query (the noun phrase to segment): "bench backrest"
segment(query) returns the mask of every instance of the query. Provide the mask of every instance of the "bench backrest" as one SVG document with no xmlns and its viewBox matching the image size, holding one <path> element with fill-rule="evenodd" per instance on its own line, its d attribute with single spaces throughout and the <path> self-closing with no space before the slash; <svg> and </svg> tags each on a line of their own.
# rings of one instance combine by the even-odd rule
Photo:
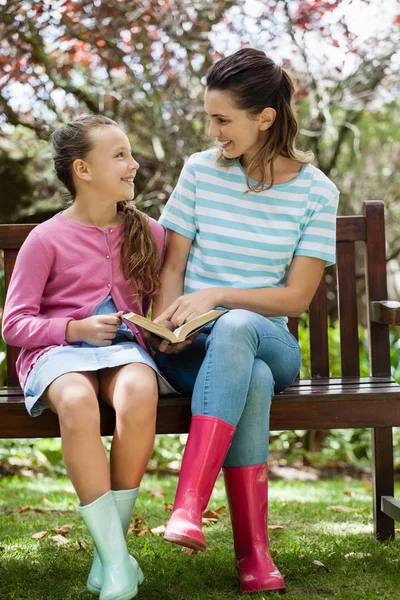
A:
<svg viewBox="0 0 400 600">
<path fill-rule="evenodd" d="M 384 212 L 383 202 L 369 201 L 364 204 L 364 215 L 337 217 L 337 232 L 336 299 L 340 324 L 341 356 L 342 377 L 358 377 L 360 373 L 359 361 L 358 310 L 358 300 L 357 291 L 360 287 L 358 279 L 365 276 L 365 307 L 367 318 L 369 341 L 370 370 L 372 375 L 382 377 L 390 375 L 390 363 L 388 325 L 372 322 L 369 316 L 369 301 L 387 300 Z M 328 345 L 328 304 L 326 278 L 324 275 L 308 311 L 310 335 L 310 357 L 312 377 L 329 377 L 330 373 Z M 0 247 L 4 252 L 5 284 L 7 290 L 18 251 L 34 225 L 0 225 Z M 19 349 L 7 346 L 8 387 L 19 386 L 15 365 Z M 364 269 L 360 276 L 357 270 L 357 260 L 356 243 L 364 253 Z M 297 337 L 297 319 L 289 318 L 289 329 Z"/>
</svg>

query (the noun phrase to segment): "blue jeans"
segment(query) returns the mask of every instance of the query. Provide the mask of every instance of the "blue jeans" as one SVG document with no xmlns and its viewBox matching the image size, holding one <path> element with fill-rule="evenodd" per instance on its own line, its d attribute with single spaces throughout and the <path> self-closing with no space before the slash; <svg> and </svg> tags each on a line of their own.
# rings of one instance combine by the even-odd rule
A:
<svg viewBox="0 0 400 600">
<path fill-rule="evenodd" d="M 184 395 L 192 395 L 192 414 L 214 416 L 237 427 L 232 443 L 225 460 L 224 466 L 229 467 L 262 464 L 267 461 L 269 440 L 269 417 L 271 401 L 274 394 L 283 390 L 293 382 L 300 368 L 301 352 L 297 341 L 284 326 L 258 314 L 245 310 L 231 310 L 206 329 L 188 346 L 176 354 L 157 353 L 155 359 L 160 369 L 175 389 Z"/>
</svg>

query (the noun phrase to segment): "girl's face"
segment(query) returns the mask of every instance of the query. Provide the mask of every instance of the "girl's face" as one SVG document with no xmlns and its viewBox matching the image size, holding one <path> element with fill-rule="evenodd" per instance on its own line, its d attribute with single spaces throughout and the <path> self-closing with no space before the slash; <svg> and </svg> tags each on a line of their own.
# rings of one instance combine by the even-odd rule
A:
<svg viewBox="0 0 400 600">
<path fill-rule="evenodd" d="M 239 109 L 234 106 L 231 95 L 227 91 L 206 90 L 204 100 L 205 110 L 210 119 L 209 136 L 216 139 L 225 157 L 229 159 L 233 159 L 243 155 L 246 163 L 250 161 L 265 140 L 266 131 L 274 119 L 274 109 L 265 109 L 259 115 L 251 116 L 244 110 Z"/>
<path fill-rule="evenodd" d="M 129 141 L 126 135 L 117 126 L 105 125 L 92 130 L 91 134 L 95 142 L 94 146 L 84 160 L 77 160 L 74 164 L 75 172 L 78 178 L 90 184 L 90 190 L 96 193 L 96 199 L 101 202 L 104 197 L 106 204 L 132 200 L 134 193 L 134 180 L 139 165 L 132 155 Z"/>
</svg>

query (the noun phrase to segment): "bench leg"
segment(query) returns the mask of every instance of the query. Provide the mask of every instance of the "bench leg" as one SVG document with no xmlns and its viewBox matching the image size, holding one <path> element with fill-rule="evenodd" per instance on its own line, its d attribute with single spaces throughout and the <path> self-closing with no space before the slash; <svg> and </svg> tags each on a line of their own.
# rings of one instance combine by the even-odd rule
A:
<svg viewBox="0 0 400 600">
<path fill-rule="evenodd" d="M 375 536 L 379 541 L 383 541 L 394 538 L 394 532 L 395 524 L 392 518 L 382 512 L 381 507 L 381 498 L 384 496 L 394 497 L 394 473 L 393 450 L 393 439 L 391 426 L 383 428 L 376 428 L 372 430 L 373 479 L 374 513 Z"/>
</svg>

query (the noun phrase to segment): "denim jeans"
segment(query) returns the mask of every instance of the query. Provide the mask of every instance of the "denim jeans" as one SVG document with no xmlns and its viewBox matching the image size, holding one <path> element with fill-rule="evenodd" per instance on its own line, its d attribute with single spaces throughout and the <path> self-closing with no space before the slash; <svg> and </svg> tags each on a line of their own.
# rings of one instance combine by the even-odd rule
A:
<svg viewBox="0 0 400 600">
<path fill-rule="evenodd" d="M 202 332 L 191 344 L 175 354 L 157 353 L 155 359 L 162 373 L 181 394 L 192 395 L 192 414 L 214 416 L 237 427 L 232 443 L 225 460 L 224 467 L 245 466 L 265 463 L 268 457 L 270 404 L 274 394 L 283 390 L 293 382 L 299 370 L 301 362 L 301 352 L 297 341 L 284 326 L 256 313 L 239 309 L 231 310 Z"/>
</svg>

